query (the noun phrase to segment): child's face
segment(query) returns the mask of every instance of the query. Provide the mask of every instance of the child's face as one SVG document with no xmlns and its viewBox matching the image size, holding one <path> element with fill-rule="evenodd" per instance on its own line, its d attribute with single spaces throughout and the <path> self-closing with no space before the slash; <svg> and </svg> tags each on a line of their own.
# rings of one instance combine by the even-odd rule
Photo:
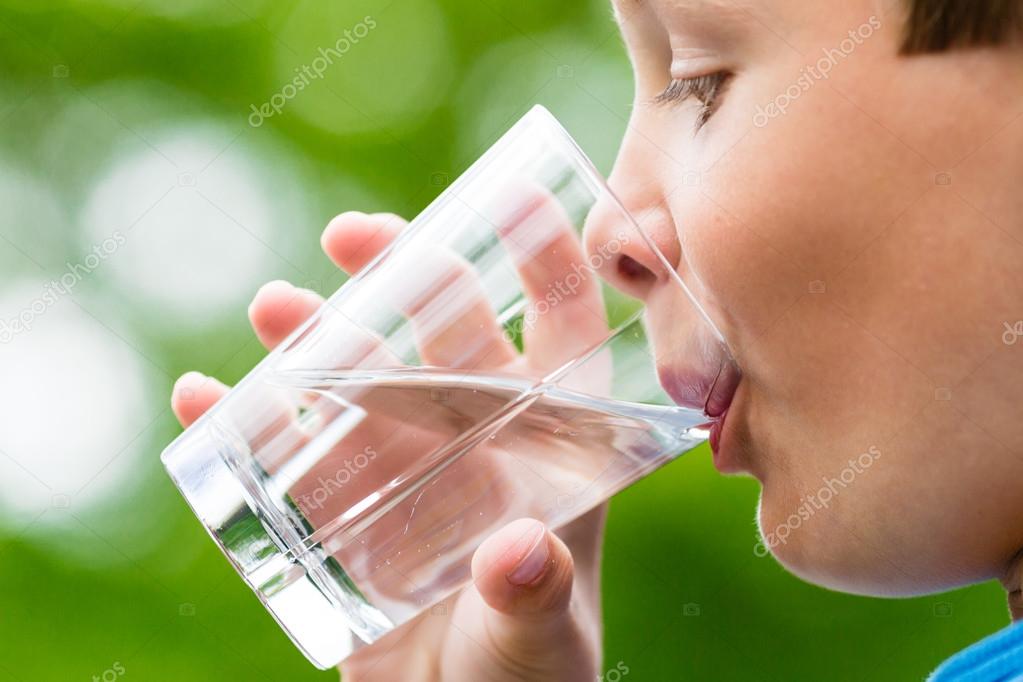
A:
<svg viewBox="0 0 1023 682">
<path fill-rule="evenodd" d="M 838 589 L 876 593 L 912 593 L 998 576 L 1023 542 L 1023 517 L 1018 511 L 1023 452 L 1018 405 L 1023 398 L 1023 348 L 1004 343 L 1005 324 L 1023 318 L 1023 167 L 1023 70 L 1009 49 L 898 57 L 902 19 L 891 1 L 617 0 L 615 9 L 636 71 L 635 106 L 610 183 L 721 328 L 743 372 L 715 456 L 719 469 L 751 472 L 763 485 L 759 524 L 770 548 L 793 572 Z M 624 288 L 641 287 L 662 349 L 688 333 L 686 321 L 669 313 L 672 282 L 653 282 L 632 263 L 610 274 Z M 651 103 L 671 80 L 730 73 L 705 112 L 698 100 Z M 682 359 L 661 368 L 666 376 L 687 373 Z M 633 240 L 631 257 L 642 265 L 641 241 Z M 593 225 L 589 242 L 613 225 Z"/>
</svg>

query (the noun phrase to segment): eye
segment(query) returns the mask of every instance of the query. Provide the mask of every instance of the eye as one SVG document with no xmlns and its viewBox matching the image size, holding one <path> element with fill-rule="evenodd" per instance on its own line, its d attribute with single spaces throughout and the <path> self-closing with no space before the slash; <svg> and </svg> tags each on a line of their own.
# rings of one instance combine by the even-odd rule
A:
<svg viewBox="0 0 1023 682">
<path fill-rule="evenodd" d="M 673 79 L 665 89 L 653 99 L 654 104 L 663 105 L 683 102 L 694 97 L 701 105 L 696 124 L 696 129 L 702 127 L 718 108 L 720 103 L 720 99 L 731 74 L 723 71 L 707 75 L 690 78 Z"/>
</svg>

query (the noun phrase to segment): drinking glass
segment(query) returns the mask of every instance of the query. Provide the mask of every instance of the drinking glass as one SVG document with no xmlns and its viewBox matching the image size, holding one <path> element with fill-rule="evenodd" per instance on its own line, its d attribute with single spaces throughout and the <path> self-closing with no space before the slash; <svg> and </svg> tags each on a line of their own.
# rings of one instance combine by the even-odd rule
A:
<svg viewBox="0 0 1023 682">
<path fill-rule="evenodd" d="M 590 162 L 550 113 L 538 105 L 522 118 L 365 268 L 350 279 L 307 321 L 163 452 L 162 462 L 197 516 L 248 585 L 312 663 L 326 669 L 467 585 L 473 551 L 492 533 L 515 519 L 532 516 L 557 529 L 709 437 L 700 394 L 675 405 L 658 383 L 657 355 L 648 337 L 641 303 L 610 287 L 599 278 L 636 239 L 656 257 L 647 265 L 678 294 L 676 325 L 689 325 L 683 341 L 672 342 L 670 353 L 698 363 L 721 357 L 721 337 L 672 267 L 614 197 Z M 595 243 L 590 226 L 598 221 L 607 237 Z"/>
</svg>

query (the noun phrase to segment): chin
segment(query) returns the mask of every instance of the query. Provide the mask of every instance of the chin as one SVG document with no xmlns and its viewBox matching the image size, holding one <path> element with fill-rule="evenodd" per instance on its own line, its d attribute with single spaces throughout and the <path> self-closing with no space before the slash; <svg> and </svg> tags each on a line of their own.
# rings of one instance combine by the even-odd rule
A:
<svg viewBox="0 0 1023 682">
<path fill-rule="evenodd" d="M 782 513 L 774 509 L 766 492 L 761 498 L 757 521 L 762 536 L 756 552 L 761 556 L 769 552 L 786 570 L 802 580 L 827 589 L 851 594 L 879 597 L 906 597 L 937 592 L 957 586 L 934 580 L 915 572 L 916 567 L 901 560 L 881 538 L 869 536 L 869 529 L 849 519 L 842 521 L 821 516 L 810 518 L 788 533 L 785 524 L 795 525 L 789 512 Z M 856 527 L 855 533 L 847 531 L 848 527 Z"/>
</svg>

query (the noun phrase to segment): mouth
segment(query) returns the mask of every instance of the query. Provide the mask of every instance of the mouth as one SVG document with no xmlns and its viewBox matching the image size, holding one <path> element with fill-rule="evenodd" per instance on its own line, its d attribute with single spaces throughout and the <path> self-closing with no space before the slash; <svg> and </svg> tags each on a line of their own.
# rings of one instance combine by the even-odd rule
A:
<svg viewBox="0 0 1023 682">
<path fill-rule="evenodd" d="M 742 380 L 742 373 L 730 358 L 723 358 L 716 374 L 683 373 L 671 368 L 661 368 L 659 373 L 662 386 L 676 404 L 692 409 L 700 409 L 710 420 L 708 442 L 713 453 L 715 466 L 721 473 L 734 473 L 740 471 L 739 465 L 729 454 L 732 450 L 728 443 L 726 424 L 737 391 Z"/>
</svg>

